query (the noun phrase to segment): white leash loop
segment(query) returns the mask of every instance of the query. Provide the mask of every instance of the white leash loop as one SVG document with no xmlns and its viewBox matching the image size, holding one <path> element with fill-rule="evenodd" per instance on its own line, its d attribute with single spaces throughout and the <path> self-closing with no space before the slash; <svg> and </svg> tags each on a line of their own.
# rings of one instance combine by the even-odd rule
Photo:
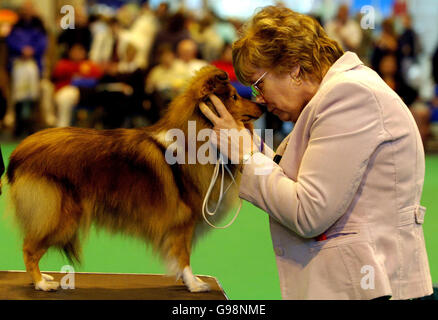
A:
<svg viewBox="0 0 438 320">
<path fill-rule="evenodd" d="M 233 175 L 229 169 L 225 164 L 222 159 L 222 153 L 215 166 L 215 168 L 212 176 L 210 185 L 204 198 L 202 209 L 202 213 L 203 217 L 207 224 L 216 229 L 223 229 L 227 228 L 232 224 L 233 224 L 237 217 L 240 211 L 242 204 L 242 200 L 239 198 L 240 203 L 235 215 L 231 221 L 226 225 L 222 227 L 218 227 L 214 225 L 208 220 L 206 216 L 206 212 L 211 216 L 215 215 L 220 206 L 222 199 L 233 183 L 238 186 L 235 180 Z M 208 202 L 213 188 L 216 183 L 219 173 L 219 169 L 220 165 L 222 174 L 221 179 L 220 193 L 219 198 L 217 202 L 216 207 L 212 213 L 208 207 Z M 224 168 L 226 169 L 232 180 L 232 181 L 228 186 L 225 191 L 223 191 L 224 183 L 224 179 L 225 173 Z"/>
</svg>

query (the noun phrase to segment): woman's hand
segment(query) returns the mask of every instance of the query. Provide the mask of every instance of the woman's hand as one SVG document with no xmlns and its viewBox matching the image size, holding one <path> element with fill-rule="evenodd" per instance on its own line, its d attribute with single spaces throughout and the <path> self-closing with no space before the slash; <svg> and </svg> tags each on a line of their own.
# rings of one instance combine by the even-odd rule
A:
<svg viewBox="0 0 438 320">
<path fill-rule="evenodd" d="M 217 96 L 212 94 L 209 97 L 220 117 L 218 117 L 209 109 L 205 103 L 201 102 L 200 104 L 200 108 L 203 113 L 214 125 L 214 130 L 221 129 L 233 129 L 233 128 L 238 130 L 245 129 L 244 124 L 240 121 L 236 121 L 233 117 L 228 111 L 222 102 Z"/>
<path fill-rule="evenodd" d="M 228 157 L 233 164 L 241 163 L 242 161 L 243 155 L 252 152 L 256 147 L 253 141 L 252 136 L 248 129 L 245 128 L 243 122 L 235 120 L 218 97 L 214 95 L 210 95 L 209 97 L 219 115 L 219 117 L 215 115 L 213 111 L 211 111 L 205 103 L 201 102 L 200 107 L 201 112 L 214 124 L 213 131 L 215 135 L 210 137 L 210 141 L 217 147 L 218 145 L 220 151 L 223 155 Z"/>
</svg>

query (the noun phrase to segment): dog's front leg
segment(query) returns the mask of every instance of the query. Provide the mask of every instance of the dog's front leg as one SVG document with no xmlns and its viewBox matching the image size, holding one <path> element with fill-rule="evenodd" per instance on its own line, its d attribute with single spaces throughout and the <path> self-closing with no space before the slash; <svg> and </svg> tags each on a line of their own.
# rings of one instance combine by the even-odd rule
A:
<svg viewBox="0 0 438 320">
<path fill-rule="evenodd" d="M 180 274 L 184 283 L 187 287 L 190 292 L 203 292 L 210 291 L 210 286 L 199 278 L 194 275 L 192 271 L 190 266 L 186 266 L 182 271 Z"/>
<path fill-rule="evenodd" d="M 176 274 L 177 279 L 181 278 L 190 292 L 202 292 L 209 291 L 210 289 L 209 285 L 194 275 L 190 266 L 190 258 L 192 246 L 192 240 L 195 227 L 194 219 L 188 219 L 186 223 L 172 228 L 167 233 L 161 249 L 166 253 L 169 271 L 174 274 Z"/>
</svg>

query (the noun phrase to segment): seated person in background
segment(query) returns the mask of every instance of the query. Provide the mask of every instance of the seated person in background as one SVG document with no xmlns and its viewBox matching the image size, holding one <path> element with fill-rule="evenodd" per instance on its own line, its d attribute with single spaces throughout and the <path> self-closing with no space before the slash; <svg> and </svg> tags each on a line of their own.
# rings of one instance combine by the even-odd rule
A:
<svg viewBox="0 0 438 320">
<path fill-rule="evenodd" d="M 408 106 L 414 118 L 418 128 L 422 140 L 423 146 L 425 150 L 427 149 L 428 141 L 430 137 L 431 131 L 430 123 L 431 117 L 431 110 L 427 104 L 417 95 L 416 99 L 413 103 Z"/>
<path fill-rule="evenodd" d="M 374 70 L 378 70 L 380 67 L 380 63 L 383 58 L 388 54 L 396 54 L 398 48 L 397 37 L 395 30 L 394 25 L 393 19 L 387 17 L 382 23 L 382 31 L 379 37 L 374 42 L 371 57 L 371 66 Z"/>
<path fill-rule="evenodd" d="M 381 57 L 377 71 L 388 86 L 395 91 L 397 91 L 398 83 L 399 83 L 397 75 L 397 62 L 396 57 L 395 55 L 391 53 L 387 53 Z"/>
<path fill-rule="evenodd" d="M 438 85 L 436 85 L 435 88 L 435 94 L 430 104 L 431 114 L 431 121 L 432 121 L 437 124 L 438 124 Z"/>
<path fill-rule="evenodd" d="M 357 21 L 350 17 L 350 9 L 347 4 L 343 4 L 339 6 L 338 11 L 336 17 L 325 25 L 325 29 L 329 37 L 335 40 L 342 46 L 345 51 L 351 51 L 355 52 L 359 49 L 363 36 L 361 28 Z"/>
<path fill-rule="evenodd" d="M 237 77 L 236 77 L 232 61 L 232 48 L 231 44 L 226 43 L 223 48 L 219 59 L 211 62 L 211 64 L 222 70 L 226 71 L 228 75 L 231 82 L 237 81 Z"/>
<path fill-rule="evenodd" d="M 8 78 L 6 72 L 0 68 L 0 122 L 3 126 L 4 124 L 4 118 L 6 114 L 7 108 L 7 101 L 9 89 L 8 86 Z"/>
<path fill-rule="evenodd" d="M 158 52 L 159 48 L 165 45 L 170 45 L 171 49 L 175 51 L 178 44 L 182 40 L 191 38 L 190 33 L 187 27 L 188 26 L 186 15 L 181 11 L 176 12 L 176 13 L 166 17 L 162 17 L 162 23 L 163 23 L 161 27 L 155 36 L 152 47 L 150 52 L 149 65 L 152 67 L 158 64 L 159 55 Z M 160 10 L 164 7 L 160 6 Z M 165 12 L 164 15 L 168 15 Z"/>
<path fill-rule="evenodd" d="M 119 63 L 115 61 L 109 64 L 105 72 L 104 76 L 100 79 L 99 84 L 96 89 L 99 103 L 103 108 L 103 127 L 108 129 L 121 127 L 124 123 L 128 116 L 138 115 L 142 115 L 143 111 L 142 104 L 144 96 L 144 72 L 140 67 L 137 61 L 137 48 L 132 44 L 128 44 L 122 59 Z"/>
<path fill-rule="evenodd" d="M 42 72 L 43 66 L 43 57 L 47 47 L 48 40 L 45 28 L 41 20 L 36 13 L 32 1 L 24 1 L 20 8 L 18 22 L 13 27 L 6 40 L 8 51 L 8 66 L 10 71 L 16 58 L 30 58 L 34 60 L 37 65 L 40 72 Z"/>
<path fill-rule="evenodd" d="M 181 69 L 181 77 L 186 80 L 190 79 L 198 70 L 207 65 L 207 62 L 203 60 L 197 58 L 198 56 L 198 47 L 195 41 L 191 39 L 186 39 L 179 42 L 177 46 L 177 58 L 175 62 L 176 66 Z"/>
<path fill-rule="evenodd" d="M 89 25 L 87 13 L 83 7 L 77 5 L 74 10 L 75 27 L 72 29 L 68 28 L 62 30 L 58 37 L 57 43 L 60 56 L 64 58 L 68 56 L 68 51 L 74 44 L 78 43 L 82 44 L 87 52 L 89 52 L 91 46 L 92 36 Z"/>
<path fill-rule="evenodd" d="M 31 128 L 33 125 L 32 115 L 36 108 L 39 97 L 40 75 L 37 64 L 32 58 L 32 57 L 26 54 L 21 57 L 14 60 L 11 75 L 11 83 L 12 95 L 14 103 L 15 117 L 15 126 L 14 135 L 17 137 L 26 131 L 26 133 L 32 133 L 33 129 Z"/>
<path fill-rule="evenodd" d="M 203 58 L 207 61 L 212 61 L 216 60 L 220 58 L 221 52 L 224 46 L 224 40 L 218 33 L 215 27 L 215 19 L 213 15 L 209 13 L 202 18 L 198 23 L 194 23 L 190 24 L 190 29 L 191 37 L 199 44 L 199 48 Z"/>
<path fill-rule="evenodd" d="M 159 119 L 165 110 L 168 104 L 181 90 L 185 82 L 185 77 L 181 77 L 182 73 L 181 69 L 175 62 L 175 55 L 170 46 L 164 45 L 158 49 L 159 64 L 152 68 L 147 77 L 145 89 L 147 95 L 149 95 L 152 104 L 149 108 L 149 120 L 153 123 Z"/>
<path fill-rule="evenodd" d="M 432 59 L 432 73 L 435 84 L 435 94 L 430 104 L 430 109 L 431 115 L 430 119 L 431 123 L 431 129 L 432 137 L 436 140 L 438 140 L 438 47 L 437 47 Z"/>
<path fill-rule="evenodd" d="M 20 8 L 19 19 L 12 29 L 6 40 L 8 51 L 8 70 L 11 76 L 11 87 L 12 97 L 15 108 L 15 136 L 19 136 L 27 129 L 29 134 L 32 130 L 33 123 L 32 116 L 39 98 L 39 88 L 41 76 L 43 68 L 43 57 L 47 47 L 47 33 L 41 20 L 37 15 L 31 1 L 24 1 Z"/>
<path fill-rule="evenodd" d="M 390 52 L 387 52 L 381 56 L 378 67 L 377 72 L 382 78 L 388 86 L 396 92 L 403 100 L 407 106 L 409 106 L 416 101 L 418 95 L 418 91 L 407 85 L 398 67 L 397 58 L 395 54 Z"/>
<path fill-rule="evenodd" d="M 381 56 L 377 71 L 386 84 L 400 96 L 409 108 L 416 122 L 420 132 L 424 146 L 425 146 L 429 135 L 429 111 L 427 105 L 419 99 L 418 92 L 407 85 L 401 75 L 397 65 L 397 58 L 395 54 L 390 52 L 387 52 Z"/>
<path fill-rule="evenodd" d="M 435 94 L 429 104 L 429 120 L 428 118 L 430 125 L 430 136 L 433 140 L 438 141 L 438 85 L 436 85 L 435 90 Z"/>
<path fill-rule="evenodd" d="M 55 101 L 58 111 L 57 122 L 56 126 L 61 127 L 72 125 L 73 108 L 81 101 L 87 104 L 93 105 L 94 88 L 98 79 L 102 76 L 102 71 L 99 66 L 87 59 L 87 53 L 83 45 L 77 43 L 70 48 L 67 59 L 61 59 L 56 65 L 52 76 L 55 87 Z"/>
<path fill-rule="evenodd" d="M 251 99 L 252 96 L 252 92 L 250 87 L 242 85 L 237 79 L 234 69 L 232 59 L 232 47 L 230 43 L 226 43 L 223 48 L 219 60 L 211 62 L 211 64 L 222 70 L 226 71 L 229 77 L 231 84 L 235 87 L 241 97 L 248 99 Z"/>
</svg>

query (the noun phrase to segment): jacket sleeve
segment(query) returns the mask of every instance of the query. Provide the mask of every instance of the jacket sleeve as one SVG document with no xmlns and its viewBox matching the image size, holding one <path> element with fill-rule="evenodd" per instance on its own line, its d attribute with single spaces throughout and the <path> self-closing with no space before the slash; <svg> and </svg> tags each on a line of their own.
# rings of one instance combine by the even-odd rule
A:
<svg viewBox="0 0 438 320">
<path fill-rule="evenodd" d="M 350 82 L 333 84 L 312 106 L 316 108 L 310 130 L 309 142 L 302 158 L 296 181 L 286 176 L 282 168 L 274 163 L 270 174 L 261 175 L 253 174 L 258 167 L 268 165 L 271 160 L 259 153 L 254 154 L 255 160 L 245 166 L 240 187 L 240 197 L 249 201 L 262 209 L 279 222 L 302 237 L 312 238 L 324 232 L 343 215 L 354 198 L 371 156 L 379 144 L 383 141 L 385 136 L 380 114 L 380 108 L 372 91 L 361 84 Z M 287 152 L 293 152 L 294 145 L 289 143 L 287 147 Z M 287 166 L 287 159 L 283 158 L 281 166 Z"/>
<path fill-rule="evenodd" d="M 10 54 L 15 56 L 17 55 L 21 55 L 22 48 L 23 48 L 26 43 L 24 42 L 23 38 L 23 34 L 20 29 L 13 28 L 11 32 L 6 39 L 6 41 L 8 48 Z"/>
</svg>

